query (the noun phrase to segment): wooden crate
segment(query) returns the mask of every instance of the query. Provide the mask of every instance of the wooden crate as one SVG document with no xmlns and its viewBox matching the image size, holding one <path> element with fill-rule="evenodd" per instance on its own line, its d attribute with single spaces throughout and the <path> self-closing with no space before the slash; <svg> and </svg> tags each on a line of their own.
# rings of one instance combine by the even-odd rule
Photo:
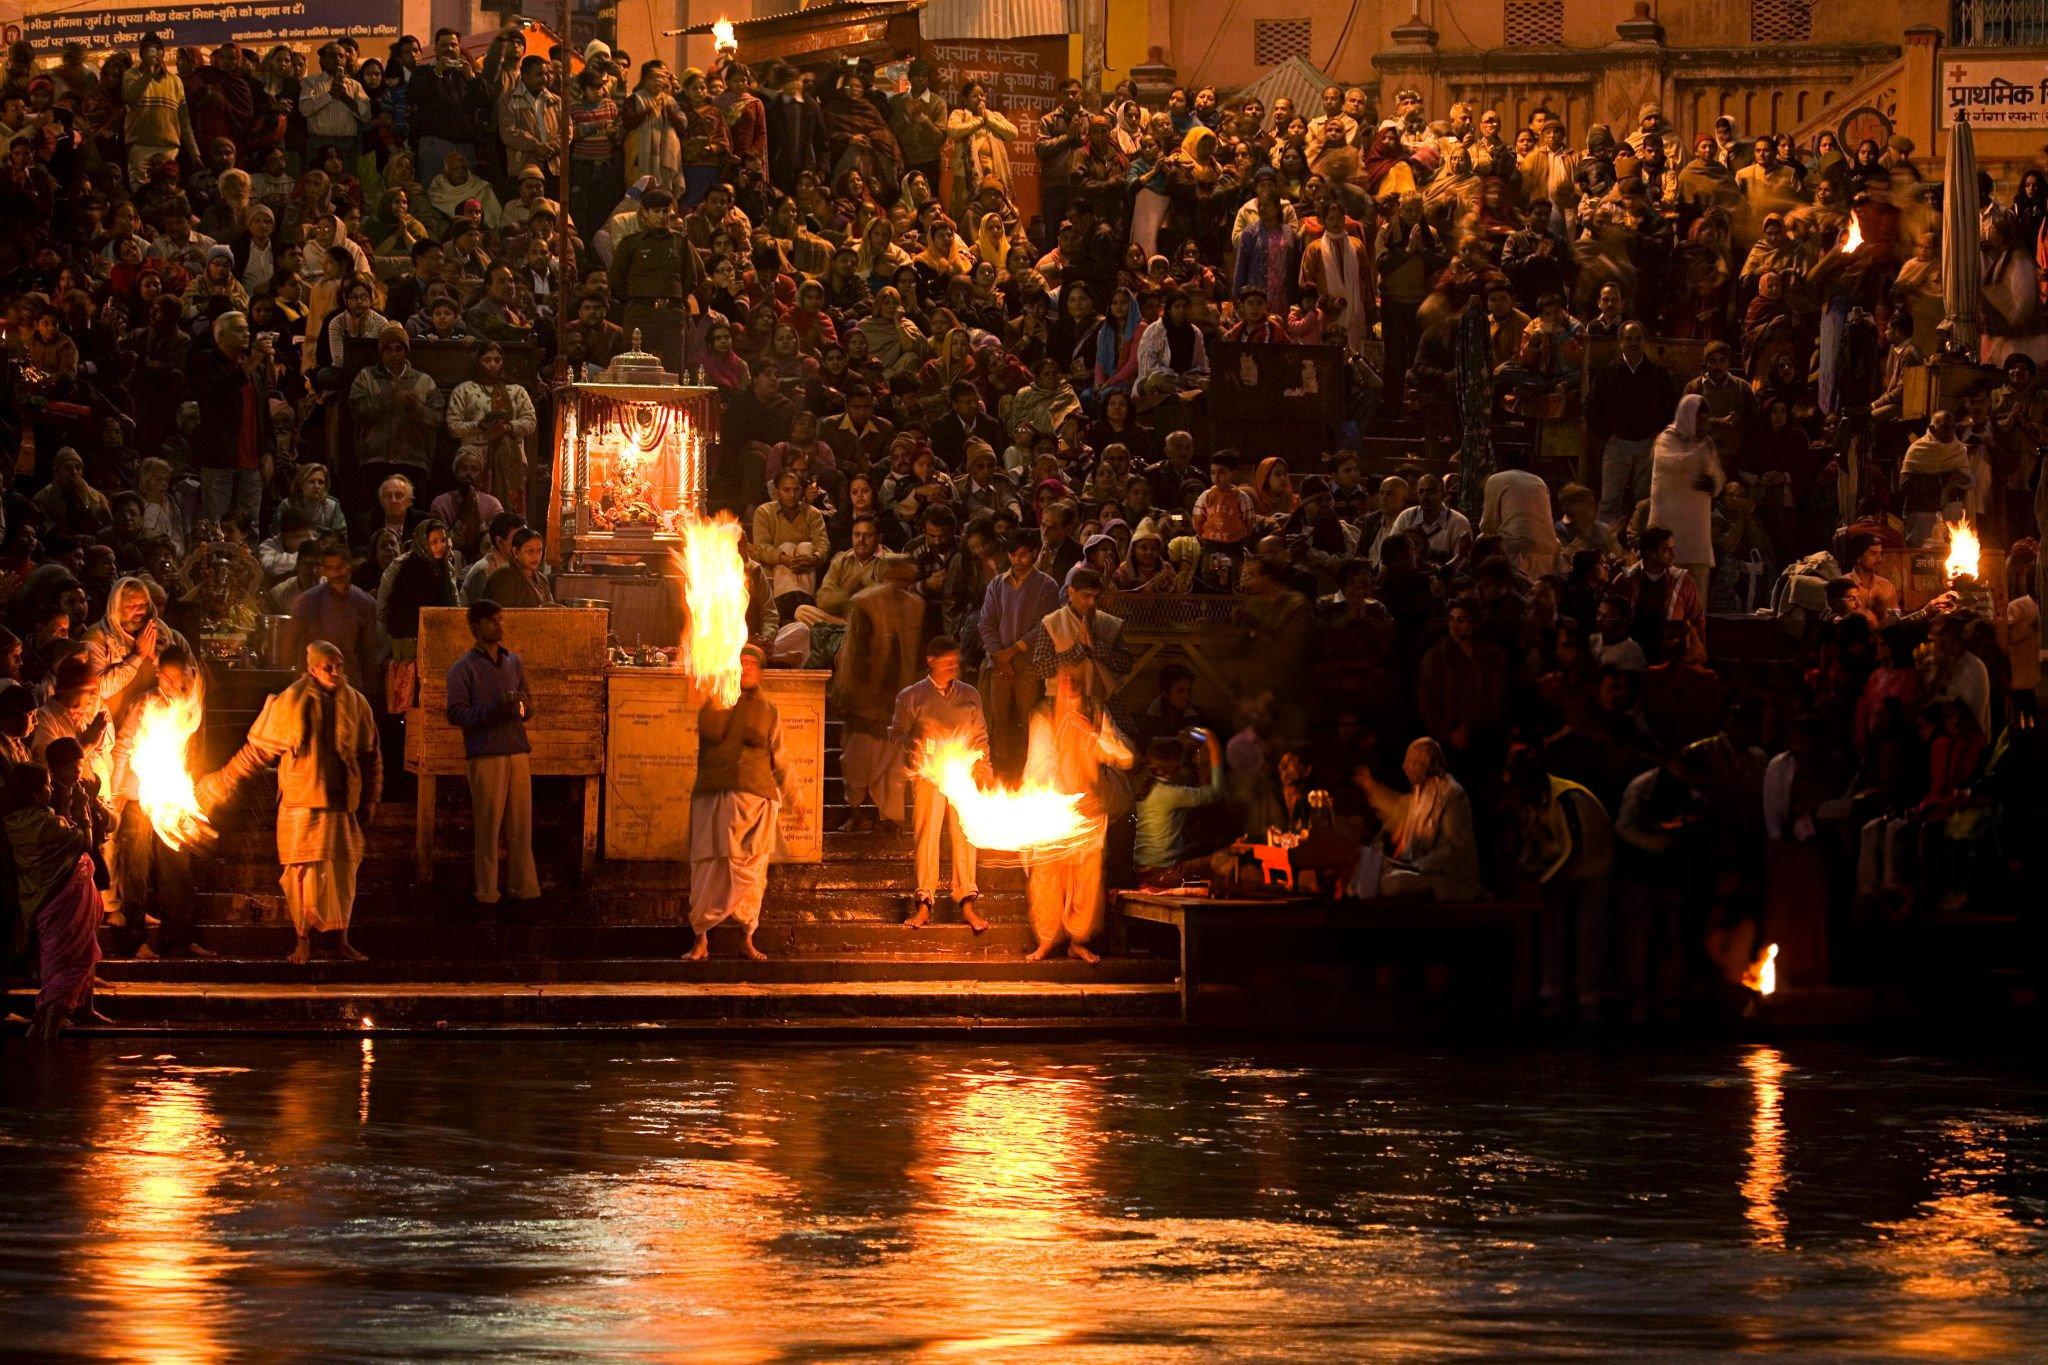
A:
<svg viewBox="0 0 2048 1365">
<path fill-rule="evenodd" d="M 535 775 L 585 777 L 582 867 L 587 871 L 596 856 L 606 712 L 606 612 L 572 607 L 505 610 L 505 645 L 520 656 L 536 711 L 526 730 L 532 746 L 531 767 Z M 438 778 L 467 773 L 461 730 L 446 721 L 447 671 L 473 645 L 464 608 L 431 608 L 421 611 L 418 651 L 419 706 L 406 714 L 406 767 L 417 776 L 416 855 L 421 879 L 431 877 L 435 848 L 434 825 Z"/>
</svg>

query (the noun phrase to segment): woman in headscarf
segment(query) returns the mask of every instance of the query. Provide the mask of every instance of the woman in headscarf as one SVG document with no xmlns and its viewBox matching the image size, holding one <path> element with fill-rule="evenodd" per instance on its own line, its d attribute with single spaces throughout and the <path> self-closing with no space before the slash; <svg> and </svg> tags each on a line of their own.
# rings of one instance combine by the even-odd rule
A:
<svg viewBox="0 0 2048 1365">
<path fill-rule="evenodd" d="M 953 384 L 962 381 L 973 382 L 978 366 L 971 352 L 970 335 L 965 327 L 957 325 L 949 328 L 941 335 L 935 352 L 919 371 L 919 405 L 929 419 L 941 418 L 950 406 L 950 391 Z"/>
<path fill-rule="evenodd" d="M 2048 175 L 2037 169 L 2029 169 L 2022 174 L 2015 190 L 2011 210 L 2016 241 L 2024 248 L 2033 249 L 2038 246 L 2044 222 L 2048 222 Z"/>
<path fill-rule="evenodd" d="M 1914 336 L 1930 340 L 1936 336 L 1935 329 L 1946 316 L 1940 243 L 1938 233 L 1930 231 L 1919 234 L 1913 255 L 1903 263 L 1893 283 L 1892 294 L 1894 306 L 1907 309 L 1913 318 Z"/>
<path fill-rule="evenodd" d="M 1170 207 L 1171 178 L 1167 164 L 1169 160 L 1157 139 L 1149 132 L 1141 137 L 1138 149 L 1131 155 L 1126 172 L 1126 187 L 1132 198 L 1131 241 L 1139 245 L 1147 257 L 1157 252 L 1160 232 Z"/>
<path fill-rule="evenodd" d="M 1001 215 L 995 211 L 980 215 L 973 245 L 973 253 L 977 261 L 992 264 L 999 273 L 1005 265 L 1011 243 Z"/>
<path fill-rule="evenodd" d="M 1219 261 L 1225 259 L 1227 244 L 1224 237 L 1227 221 L 1235 213 L 1235 177 L 1217 156 L 1218 140 L 1213 130 L 1198 124 L 1187 133 L 1178 152 L 1168 160 L 1168 176 L 1172 191 L 1174 213 L 1186 241 L 1198 244 L 1204 257 Z"/>
<path fill-rule="evenodd" d="M 902 296 L 895 286 L 884 286 L 875 294 L 872 314 L 860 321 L 852 333 L 864 338 L 869 357 L 886 379 L 901 374 L 914 374 L 923 362 L 928 344 L 922 332 L 905 317 Z"/>
<path fill-rule="evenodd" d="M 949 114 L 946 133 L 952 147 L 953 169 L 954 221 L 973 221 L 973 203 L 985 184 L 994 183 L 1007 192 L 1011 177 L 1007 145 L 1018 137 L 1017 127 L 988 106 L 987 90 L 980 80 L 969 79 L 962 84 L 957 105 Z"/>
<path fill-rule="evenodd" d="M 1696 215 L 1714 208 L 1730 209 L 1741 200 L 1735 184 L 1733 171 L 1716 157 L 1714 137 L 1709 133 L 1703 133 L 1694 138 L 1692 155 L 1679 170 L 1677 186 L 1681 208 Z"/>
<path fill-rule="evenodd" d="M 1727 215 L 1714 210 L 1695 220 L 1678 255 L 1684 286 L 1681 296 L 1671 302 L 1674 311 L 1667 323 L 1666 335 L 1695 340 L 1723 340 L 1728 324 L 1729 303 L 1735 276 Z"/>
<path fill-rule="evenodd" d="M 1363 155 L 1354 181 L 1364 187 L 1370 196 L 1377 199 L 1385 195 L 1420 192 L 1427 176 L 1416 164 L 1412 151 L 1402 141 L 1400 124 L 1395 119 L 1381 120 Z"/>
<path fill-rule="evenodd" d="M 386 675 L 387 709 L 395 713 L 415 706 L 418 694 L 417 649 L 420 610 L 427 607 L 452 607 L 460 604 L 458 571 L 453 561 L 452 541 L 446 524 L 430 517 L 416 525 L 408 551 L 393 562 L 382 578 L 378 592 L 378 618 L 392 649 Z"/>
<path fill-rule="evenodd" d="M 883 111 L 868 97 L 868 78 L 859 67 L 843 67 L 832 89 L 823 102 L 822 111 L 833 178 L 852 166 L 860 168 L 871 184 L 894 185 L 902 174 L 903 157 Z"/>
<path fill-rule="evenodd" d="M 483 596 L 506 608 L 523 608 L 553 606 L 555 601 L 550 584 L 542 571 L 544 543 L 541 533 L 526 526 L 514 534 L 510 543 L 510 561 L 492 573 L 485 586 Z"/>
<path fill-rule="evenodd" d="M 1706 400 L 1700 394 L 1684 395 L 1670 424 L 1656 438 L 1653 451 L 1648 525 L 1670 529 L 1676 566 L 1691 574 L 1704 601 L 1715 558 L 1713 544 L 1713 499 L 1727 481 L 1712 438 L 1705 430 Z"/>
<path fill-rule="evenodd" d="M 1285 518 L 1293 513 L 1299 504 L 1285 460 L 1275 455 L 1261 460 L 1255 472 L 1251 488 L 1254 509 L 1259 516 Z"/>
<path fill-rule="evenodd" d="M 1111 296 L 1108 321 L 1097 330 L 1093 371 L 1093 386 L 1098 394 L 1106 395 L 1115 392 L 1127 392 L 1136 374 L 1138 340 L 1142 325 L 1141 310 L 1134 293 L 1128 289 L 1119 289 Z"/>
<path fill-rule="evenodd" d="M 11 854 L 17 898 L 24 918 L 35 926 L 40 956 L 40 986 L 28 1037 L 47 1041 L 55 1038 L 73 1017 L 91 1011 L 94 969 L 100 957 L 97 935 L 104 913 L 91 853 L 99 832 L 74 822 L 69 811 L 52 810 L 50 770 L 37 761 L 13 766 L 0 789 L 0 818 Z"/>
<path fill-rule="evenodd" d="M 1086 281 L 1076 278 L 1064 284 L 1056 297 L 1044 350 L 1061 364 L 1064 372 L 1071 375 L 1076 356 L 1085 360 L 1091 379 L 1097 355 L 1097 335 L 1103 326 L 1103 320 L 1098 312 L 1093 288 Z"/>
<path fill-rule="evenodd" d="M 890 286 L 896 270 L 911 261 L 909 254 L 896 244 L 889 220 L 878 216 L 863 230 L 855 255 L 856 273 L 866 281 L 869 289 L 877 291 Z"/>
<path fill-rule="evenodd" d="M 1364 897 L 1428 896 L 1440 901 L 1474 900 L 1481 892 L 1477 842 L 1468 795 L 1449 772 L 1443 751 L 1437 740 L 1425 737 L 1412 741 L 1403 757 L 1403 771 L 1410 788 L 1403 794 L 1380 783 L 1366 765 L 1356 771 L 1356 781 L 1381 821 L 1384 831 L 1382 845 L 1361 858 L 1353 889 Z"/>
<path fill-rule="evenodd" d="M 436 213 L 451 224 L 458 216 L 465 201 L 476 200 L 481 207 L 483 225 L 495 232 L 502 219 L 502 207 L 489 183 L 473 173 L 468 158 L 459 151 L 451 151 L 444 157 L 442 170 L 428 187 L 427 198 Z"/>
<path fill-rule="evenodd" d="M 48 528 L 56 533 L 76 537 L 94 538 L 107 529 L 112 521 L 109 499 L 87 482 L 84 458 L 69 446 L 58 449 L 52 464 L 51 482 L 35 495 L 33 502 Z"/>
<path fill-rule="evenodd" d="M 1164 314 L 1141 332 L 1135 390 L 1141 410 L 1157 405 L 1181 390 L 1206 387 L 1209 371 L 1205 344 L 1200 329 L 1187 319 L 1189 301 L 1186 292 L 1177 290 L 1169 296 Z"/>
<path fill-rule="evenodd" d="M 429 229 L 412 211 L 413 201 L 409 190 L 395 187 L 387 190 L 380 201 L 377 213 L 365 223 L 364 230 L 379 255 L 406 256 L 414 243 L 429 239 L 432 235 Z"/>
<path fill-rule="evenodd" d="M 1111 576 L 1111 584 L 1117 591 L 1171 593 L 1181 589 L 1178 572 L 1165 553 L 1165 542 L 1150 519 L 1141 523 L 1133 535 L 1126 555 Z"/>
<path fill-rule="evenodd" d="M 2038 367 L 2048 363 L 2048 336 L 2038 325 L 2042 304 L 2039 294 L 2039 273 L 2032 244 L 2024 246 L 2015 239 L 2011 219 L 2003 214 L 1984 214 L 1980 220 L 1983 268 L 1981 362 L 2002 368 L 2009 356 L 2024 355 Z"/>
<path fill-rule="evenodd" d="M 723 112 L 711 99 L 704 73 L 696 67 L 685 69 L 678 87 L 677 102 L 683 116 L 681 134 L 682 200 L 685 207 L 695 207 L 713 184 L 717 183 L 730 156 L 729 129 Z"/>
</svg>

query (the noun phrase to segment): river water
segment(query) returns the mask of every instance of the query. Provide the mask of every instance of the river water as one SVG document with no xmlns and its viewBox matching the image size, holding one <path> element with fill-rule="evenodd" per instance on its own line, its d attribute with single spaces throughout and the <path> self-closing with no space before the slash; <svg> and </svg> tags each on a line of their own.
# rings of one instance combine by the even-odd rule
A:
<svg viewBox="0 0 2048 1365">
<path fill-rule="evenodd" d="M 494 1042 L 389 1038 L 350 1040 L 69 1041 L 46 1053 L 8 1042 L 0 1070 L 0 1357 L 199 1361 L 222 1359 L 1005 1359 L 1438 1358 L 1448 1354 L 1713 1355 L 1735 1350 L 2040 1359 L 2048 1345 L 2048 1083 L 2009 1066 L 1830 1046 L 1712 1046 L 1678 1053 L 963 1044 L 893 1047 L 557 1040 Z"/>
</svg>

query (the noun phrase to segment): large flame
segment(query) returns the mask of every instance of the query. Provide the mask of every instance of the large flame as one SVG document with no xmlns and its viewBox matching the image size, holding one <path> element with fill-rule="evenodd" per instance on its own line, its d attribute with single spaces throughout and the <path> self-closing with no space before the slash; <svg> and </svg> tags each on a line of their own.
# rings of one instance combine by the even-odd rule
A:
<svg viewBox="0 0 2048 1365">
<path fill-rule="evenodd" d="M 203 704 L 196 686 L 177 700 L 154 695 L 142 703 L 143 709 L 133 739 L 127 763 L 136 780 L 138 801 L 160 839 L 175 850 L 201 840 L 211 829 L 195 795 L 194 782 L 187 765 L 187 745 L 203 719 Z"/>
<path fill-rule="evenodd" d="M 1742 984 L 1759 995 L 1767 997 L 1773 994 L 1777 987 L 1777 973 L 1775 964 L 1779 951 L 1778 944 L 1772 943 L 1765 946 L 1743 975 Z"/>
<path fill-rule="evenodd" d="M 712 35 L 714 39 L 714 50 L 721 52 L 736 51 L 738 45 L 733 24 L 726 16 L 721 15 L 712 25 Z"/>
<path fill-rule="evenodd" d="M 1048 785 L 1028 783 L 1016 788 L 980 787 L 974 772 L 984 756 L 962 735 L 950 735 L 931 740 L 919 765 L 919 776 L 938 787 L 954 810 L 967 841 L 978 850 L 1045 854 L 1100 834 L 1103 822 L 1080 813 L 1081 796 L 1061 792 Z"/>
<path fill-rule="evenodd" d="M 740 527 L 730 513 L 721 513 L 714 521 L 688 517 L 680 523 L 687 617 L 682 654 L 682 665 L 719 706 L 729 707 L 736 703 L 740 689 L 740 654 L 747 641 L 747 576 L 739 551 Z"/>
<path fill-rule="evenodd" d="M 1863 245 L 1864 239 L 1858 215 L 1852 210 L 1848 215 L 1848 226 L 1847 231 L 1840 244 L 1840 249 L 1845 252 L 1854 253 Z"/>
<path fill-rule="evenodd" d="M 1964 576 L 1976 581 L 1980 565 L 1980 541 L 1968 519 L 1965 517 L 1951 526 L 1950 545 L 1944 567 L 1945 581 L 1951 584 Z"/>
</svg>

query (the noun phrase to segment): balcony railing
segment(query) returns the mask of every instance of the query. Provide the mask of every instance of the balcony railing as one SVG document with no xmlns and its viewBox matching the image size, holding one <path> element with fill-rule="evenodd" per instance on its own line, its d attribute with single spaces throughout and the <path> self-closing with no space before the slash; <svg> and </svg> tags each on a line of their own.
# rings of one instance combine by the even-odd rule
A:
<svg viewBox="0 0 2048 1365">
<path fill-rule="evenodd" d="M 1951 40 L 1955 45 L 1970 47 L 2024 46 L 2048 46 L 2048 0 L 1952 0 Z"/>
</svg>

